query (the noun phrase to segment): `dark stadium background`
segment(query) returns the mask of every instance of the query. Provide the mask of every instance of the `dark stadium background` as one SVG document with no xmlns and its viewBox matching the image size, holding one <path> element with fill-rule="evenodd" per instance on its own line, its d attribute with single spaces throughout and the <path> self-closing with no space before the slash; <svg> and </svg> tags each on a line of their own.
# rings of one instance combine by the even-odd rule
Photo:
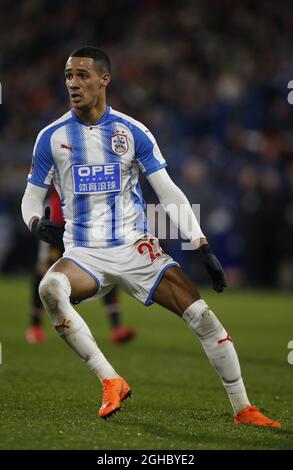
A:
<svg viewBox="0 0 293 470">
<path fill-rule="evenodd" d="M 66 111 L 68 106 L 63 74 L 64 63 L 70 51 L 81 45 L 90 44 L 102 47 L 110 54 L 113 64 L 113 78 L 109 94 L 109 105 L 146 123 L 153 132 L 168 163 L 170 173 L 192 203 L 200 203 L 202 227 L 224 265 L 229 277 L 230 286 L 242 285 L 293 288 L 293 107 L 287 103 L 288 83 L 293 77 L 293 19 L 290 1 L 263 1 L 211 0 L 203 2 L 189 1 L 128 0 L 124 1 L 85 1 L 27 0 L 16 2 L 1 0 L 0 31 L 0 78 L 2 85 L 2 104 L 0 108 L 0 248 L 0 270 L 5 273 L 28 272 L 33 266 L 36 244 L 23 223 L 20 214 L 20 203 L 26 182 L 34 140 L 40 129 Z M 202 276 L 193 255 L 181 251 L 178 242 L 169 242 L 166 247 L 185 267 L 196 281 Z M 142 182 L 147 202 L 155 202 L 155 197 L 147 184 Z"/>
</svg>

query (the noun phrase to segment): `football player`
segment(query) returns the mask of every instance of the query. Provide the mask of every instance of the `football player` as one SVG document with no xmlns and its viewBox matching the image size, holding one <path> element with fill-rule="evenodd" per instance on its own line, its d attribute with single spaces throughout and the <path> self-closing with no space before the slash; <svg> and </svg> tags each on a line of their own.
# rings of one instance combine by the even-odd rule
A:
<svg viewBox="0 0 293 470">
<path fill-rule="evenodd" d="M 121 402 L 131 396 L 131 387 L 111 365 L 97 345 L 86 323 L 70 303 L 103 295 L 116 285 L 147 306 L 155 302 L 178 315 L 198 338 L 210 362 L 216 370 L 229 397 L 234 413 L 234 423 L 260 426 L 281 427 L 280 423 L 264 416 L 256 407 L 252 406 L 247 396 L 236 351 L 232 339 L 219 320 L 175 260 L 161 249 L 159 242 L 150 232 L 144 210 L 144 202 L 138 181 L 139 169 L 148 180 L 171 219 L 199 253 L 203 264 L 211 278 L 214 290 L 221 293 L 227 285 L 222 267 L 202 231 L 186 197 L 171 179 L 166 169 L 167 165 L 151 132 L 140 122 L 110 107 L 106 100 L 106 91 L 111 79 L 111 66 L 109 58 L 102 50 L 92 47 L 84 47 L 73 52 L 65 64 L 65 78 L 72 109 L 41 131 L 35 144 L 32 169 L 22 203 L 23 218 L 28 227 L 36 237 L 51 243 L 63 240 L 65 247 L 64 256 L 50 268 L 40 284 L 40 296 L 58 334 L 83 360 L 103 384 L 103 402 L 99 412 L 100 417 L 105 418 L 120 410 Z M 65 224 L 64 234 L 59 225 L 50 221 L 48 212 L 43 217 L 43 202 L 52 179 L 61 197 Z M 178 215 L 184 208 L 184 218 Z"/>
</svg>

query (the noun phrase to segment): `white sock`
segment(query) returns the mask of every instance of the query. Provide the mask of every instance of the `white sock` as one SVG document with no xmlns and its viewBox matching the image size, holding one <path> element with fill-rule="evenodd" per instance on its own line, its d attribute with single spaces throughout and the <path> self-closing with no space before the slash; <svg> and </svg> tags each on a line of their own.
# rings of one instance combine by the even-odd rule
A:
<svg viewBox="0 0 293 470">
<path fill-rule="evenodd" d="M 40 284 L 39 293 L 44 306 L 50 317 L 56 330 L 60 336 L 81 358 L 98 377 L 101 381 L 106 378 L 115 378 L 119 377 L 98 347 L 86 323 L 70 304 L 69 298 L 71 290 L 70 282 L 65 274 L 57 272 L 51 272 L 46 275 Z"/>
<path fill-rule="evenodd" d="M 217 371 L 228 394 L 234 412 L 237 413 L 250 404 L 241 375 L 241 371 L 239 361 L 232 340 L 215 315 L 209 308 L 205 301 L 200 299 L 188 307 L 185 311 L 182 317 L 183 319 L 198 337 L 211 363 Z"/>
</svg>

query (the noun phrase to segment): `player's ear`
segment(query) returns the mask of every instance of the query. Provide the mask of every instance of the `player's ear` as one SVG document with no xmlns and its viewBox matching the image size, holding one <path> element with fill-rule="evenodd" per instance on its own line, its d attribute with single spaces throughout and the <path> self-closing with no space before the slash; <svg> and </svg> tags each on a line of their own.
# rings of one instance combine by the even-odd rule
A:
<svg viewBox="0 0 293 470">
<path fill-rule="evenodd" d="M 103 86 L 107 87 L 110 83 L 111 79 L 111 74 L 107 72 L 103 74 L 101 82 Z"/>
</svg>

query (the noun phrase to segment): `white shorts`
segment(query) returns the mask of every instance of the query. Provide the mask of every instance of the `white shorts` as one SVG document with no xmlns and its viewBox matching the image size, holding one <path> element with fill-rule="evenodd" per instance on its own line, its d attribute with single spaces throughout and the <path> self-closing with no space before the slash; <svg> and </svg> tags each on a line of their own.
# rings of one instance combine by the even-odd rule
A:
<svg viewBox="0 0 293 470">
<path fill-rule="evenodd" d="M 147 306 L 153 304 L 152 296 L 162 277 L 165 271 L 170 267 L 179 265 L 172 257 L 162 251 L 158 239 L 151 235 L 147 235 L 137 241 L 122 245 L 113 247 L 96 248 L 74 247 L 67 249 L 64 253 L 63 258 L 71 260 L 88 273 L 96 282 L 98 286 L 97 294 L 93 297 L 101 297 L 111 290 L 116 285 L 120 286 L 121 288 Z"/>
</svg>

